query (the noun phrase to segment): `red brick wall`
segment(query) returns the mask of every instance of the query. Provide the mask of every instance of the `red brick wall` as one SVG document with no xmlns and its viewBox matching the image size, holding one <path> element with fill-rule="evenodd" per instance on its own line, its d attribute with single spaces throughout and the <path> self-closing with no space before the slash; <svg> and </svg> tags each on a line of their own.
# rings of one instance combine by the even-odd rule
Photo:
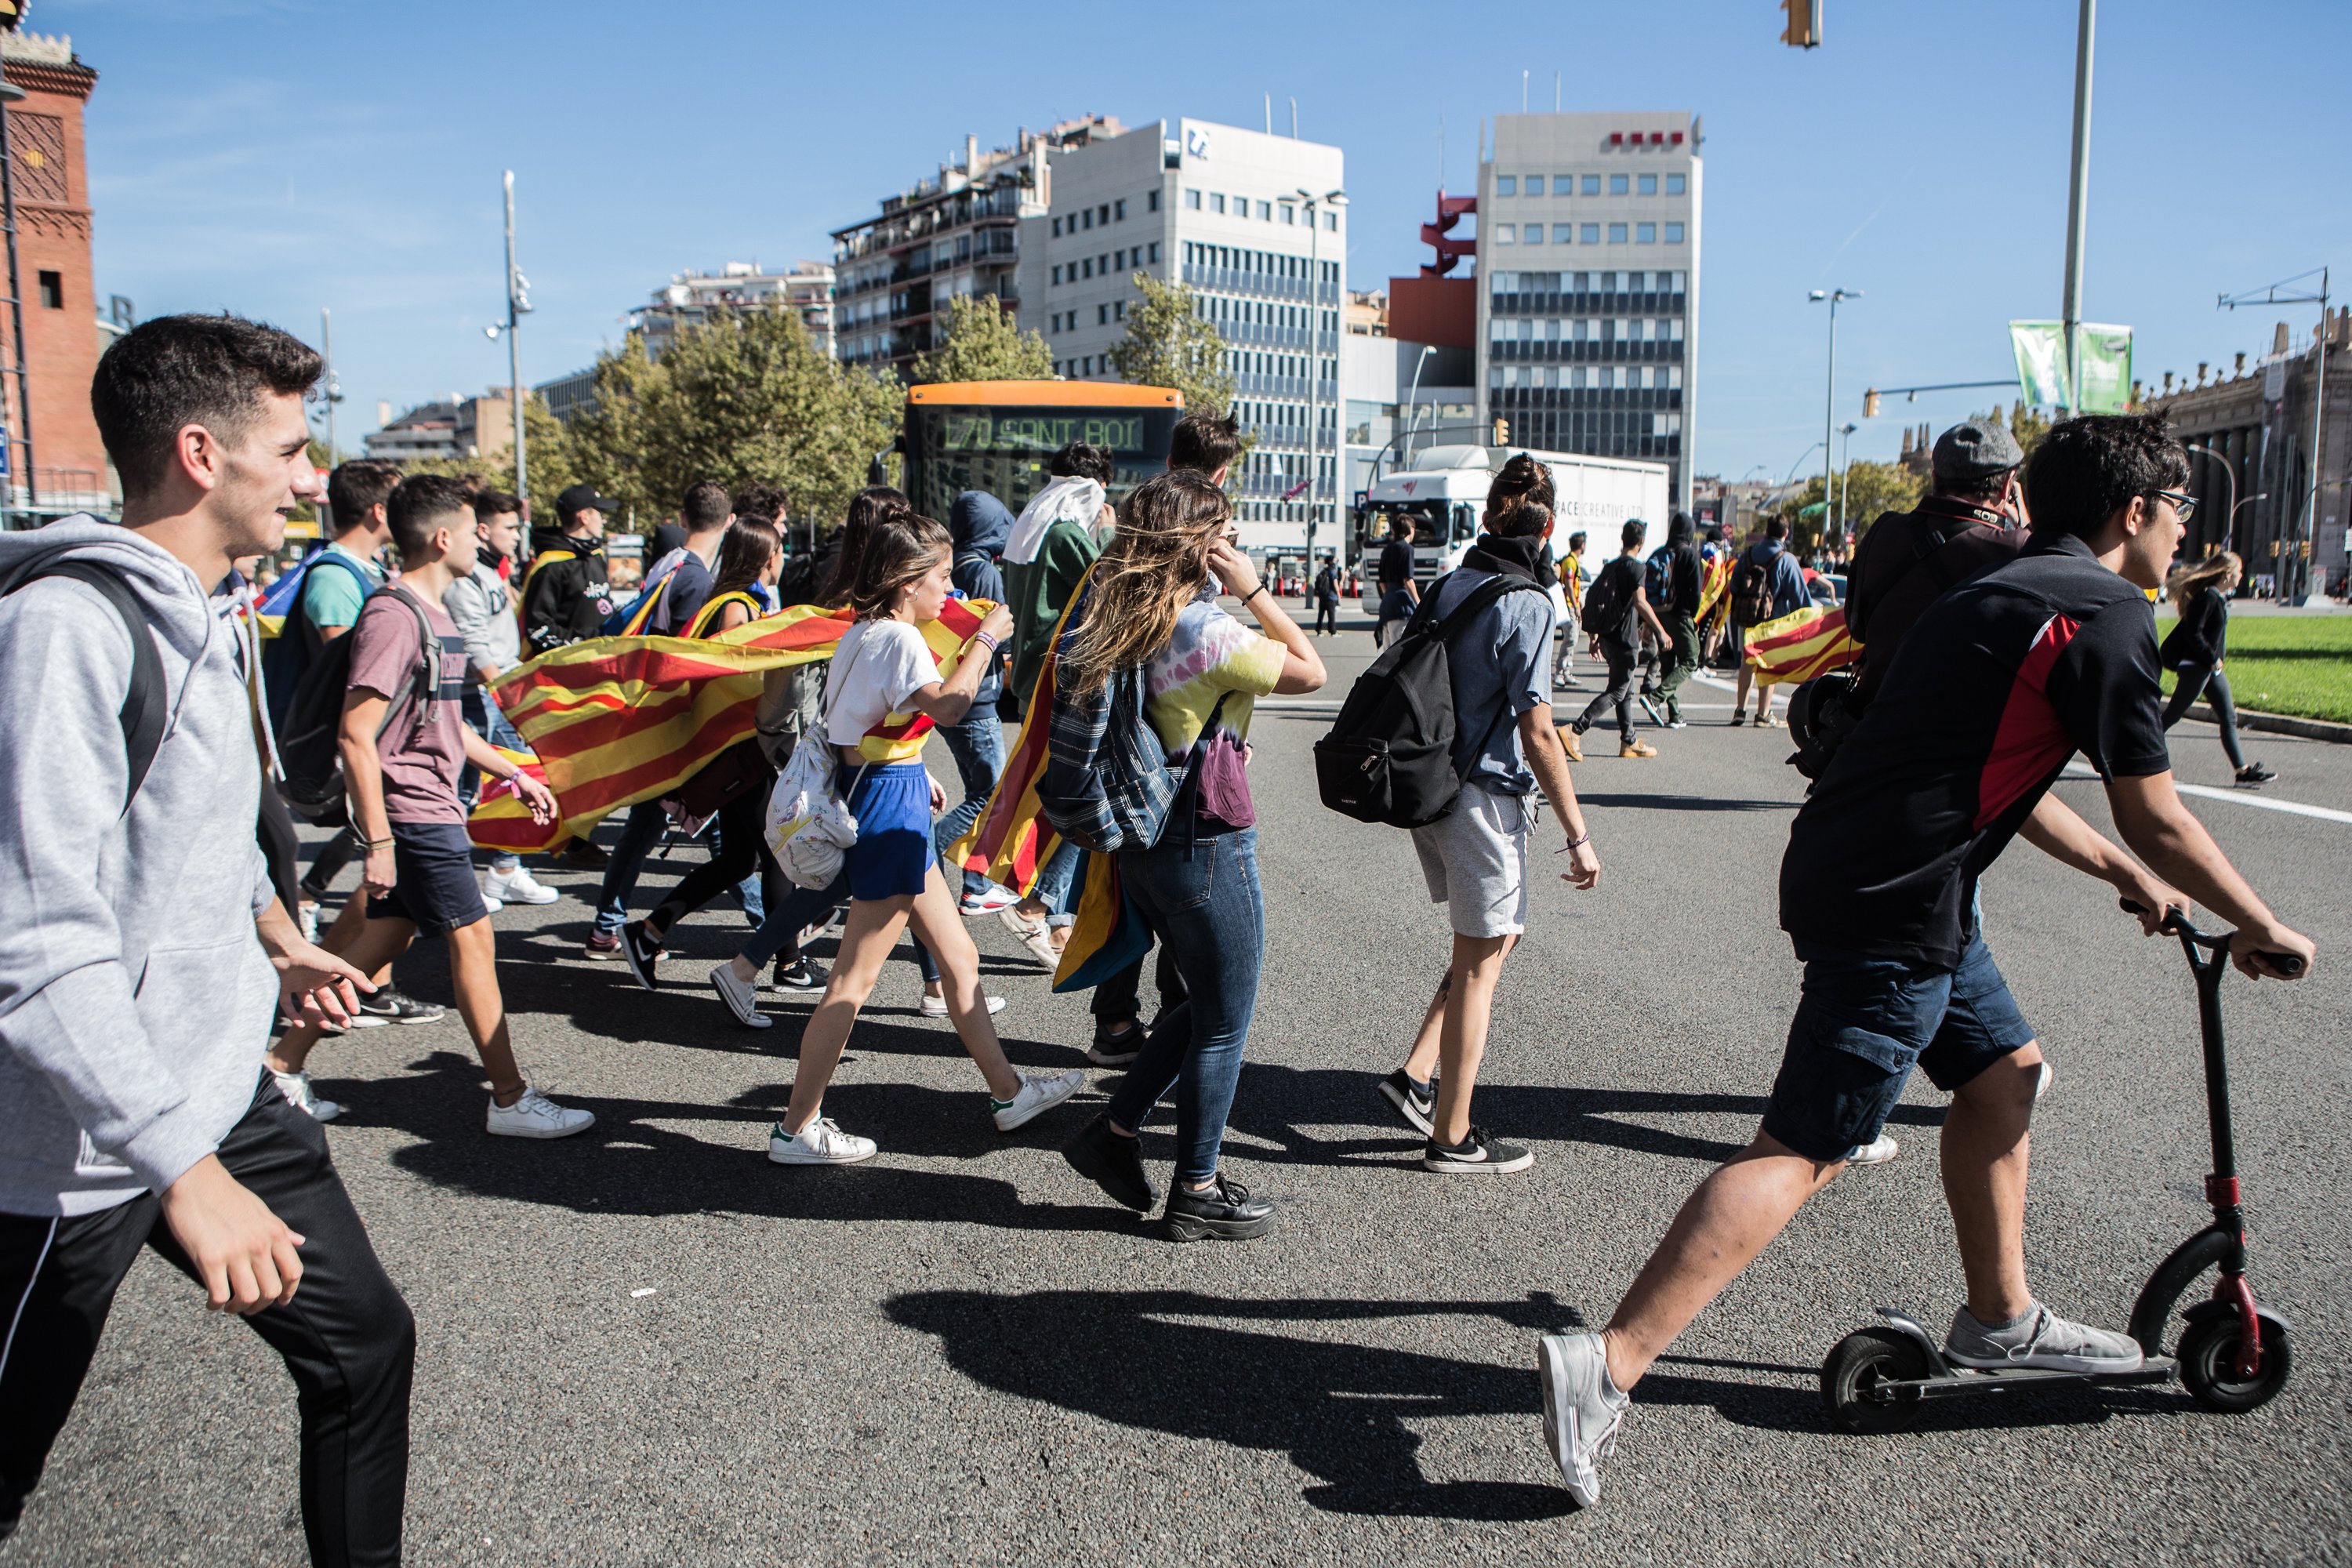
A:
<svg viewBox="0 0 2352 1568">
<path fill-rule="evenodd" d="M 1391 339 L 1465 349 L 1475 347 L 1475 283 L 1473 278 L 1392 277 L 1390 280 L 1389 335 Z"/>
<path fill-rule="evenodd" d="M 28 97 L 7 110 L 31 407 L 35 475 L 45 506 L 52 490 L 102 490 L 108 488 L 105 454 L 89 408 L 89 393 L 98 356 L 89 209 L 84 150 L 83 107 L 97 77 L 87 68 L 8 60 L 5 79 L 26 90 Z M 5 389 L 12 441 L 23 437 L 13 375 Z M 55 308 L 44 304 L 40 278 L 44 271 L 57 273 L 62 298 Z M 18 444 L 10 454 L 13 482 L 22 488 L 23 447 Z"/>
</svg>

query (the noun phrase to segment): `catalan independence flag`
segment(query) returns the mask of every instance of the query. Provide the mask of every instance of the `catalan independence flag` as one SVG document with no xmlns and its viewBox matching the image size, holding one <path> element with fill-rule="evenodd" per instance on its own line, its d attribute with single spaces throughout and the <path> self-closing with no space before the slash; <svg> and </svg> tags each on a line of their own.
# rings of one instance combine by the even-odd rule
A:
<svg viewBox="0 0 2352 1568">
<path fill-rule="evenodd" d="M 620 637 L 595 638 L 550 650 L 503 674 L 492 688 L 501 709 L 530 743 L 559 803 L 561 819 L 547 840 L 584 832 L 613 810 L 668 795 L 725 750 L 752 733 L 758 700 L 768 670 L 830 658 L 853 622 L 849 617 L 803 605 L 711 637 Z M 919 627 L 945 677 L 950 674 L 990 604 L 950 599 L 938 620 Z M 927 731 L 930 721 L 919 715 L 886 739 L 905 740 Z"/>
<path fill-rule="evenodd" d="M 564 836 L 561 822 L 535 823 L 511 780 L 484 778 L 476 805 L 467 823 L 469 839 L 475 847 L 495 852 L 527 854 L 549 849 Z M 499 754 L 542 784 L 546 782 L 545 767 L 530 753 L 499 746 Z"/>
<path fill-rule="evenodd" d="M 1024 710 L 1024 722 L 995 790 L 971 828 L 949 851 L 950 860 L 961 869 L 980 872 L 1017 891 L 1026 893 L 1060 840 L 1042 816 L 1036 788 L 1045 763 L 1052 710 L 1055 658 L 1071 610 L 1082 596 L 1075 593 L 1057 623 Z"/>
<path fill-rule="evenodd" d="M 1799 683 L 1850 664 L 1859 656 L 1859 647 L 1847 631 L 1844 611 L 1809 605 L 1773 620 L 1759 624 L 1748 632 L 1742 653 L 1759 684 Z"/>
<path fill-rule="evenodd" d="M 1712 559 L 1702 559 L 1703 573 L 1701 600 L 1693 618 L 1696 624 L 1704 625 L 1726 595 L 1733 569 L 1733 558 L 1727 554 Z"/>
</svg>

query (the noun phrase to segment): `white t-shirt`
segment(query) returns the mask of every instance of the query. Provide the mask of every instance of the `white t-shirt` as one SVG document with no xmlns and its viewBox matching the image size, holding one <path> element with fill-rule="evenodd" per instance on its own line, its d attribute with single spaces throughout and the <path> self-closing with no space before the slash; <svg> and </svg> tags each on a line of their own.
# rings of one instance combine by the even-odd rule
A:
<svg viewBox="0 0 2352 1568">
<path fill-rule="evenodd" d="M 911 624 L 893 619 L 860 620 L 840 641 L 828 673 L 824 696 L 828 739 L 836 745 L 855 746 L 892 715 L 903 713 L 903 705 L 914 691 L 940 680 L 938 665 L 919 631 Z"/>
</svg>

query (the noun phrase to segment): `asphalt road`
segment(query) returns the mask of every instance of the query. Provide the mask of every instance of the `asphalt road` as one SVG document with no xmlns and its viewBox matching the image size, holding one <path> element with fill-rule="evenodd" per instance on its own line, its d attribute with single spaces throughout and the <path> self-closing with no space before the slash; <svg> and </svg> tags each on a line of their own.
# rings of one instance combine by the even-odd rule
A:
<svg viewBox="0 0 2352 1568">
<path fill-rule="evenodd" d="M 1499 998 L 1479 1119 L 1538 1151 L 1529 1173 L 1485 1181 L 1429 1176 L 1372 1085 L 1394 1063 L 1441 967 L 1446 937 L 1400 833 L 1344 823 L 1315 802 L 1307 749 L 1370 647 L 1347 634 L 1327 693 L 1261 714 L 1255 769 L 1269 931 L 1264 987 L 1227 1152 L 1233 1173 L 1282 1204 L 1279 1231 L 1251 1244 L 1173 1247 L 1067 1172 L 1056 1150 L 1088 1111 L 1075 1105 L 1000 1138 L 947 1025 L 919 1020 L 912 965 L 892 964 L 826 1104 L 884 1150 L 865 1168 L 786 1171 L 762 1158 L 806 1002 L 779 1000 L 765 1035 L 737 1028 L 698 976 L 736 941 L 740 916 L 708 910 L 680 931 L 662 995 L 579 953 L 593 879 L 555 874 L 566 900 L 496 918 L 520 1052 L 548 1088 L 601 1117 L 589 1135 L 545 1146 L 485 1138 L 479 1081 L 459 1023 L 356 1032 L 313 1058 L 320 1089 L 351 1108 L 331 1134 L 339 1163 L 421 1325 L 407 1536 L 413 1563 L 2258 1563 L 2350 1561 L 2352 1228 L 2347 1226 L 2352 749 L 2263 735 L 2251 747 L 2283 774 L 2263 797 L 2334 815 L 2268 810 L 2234 793 L 2209 727 L 2175 732 L 2182 778 L 2221 790 L 2190 803 L 2261 889 L 2322 946 L 2315 980 L 2226 988 L 2258 1290 L 2295 1326 L 2295 1378 L 2277 1403 L 2246 1417 L 2207 1415 L 2169 1388 L 1947 1405 L 1897 1437 L 1832 1434 L 1815 1394 L 1820 1359 L 1879 1303 L 1906 1304 L 1940 1327 L 1961 1293 L 1935 1170 L 1938 1099 L 1921 1084 L 1898 1113 L 1899 1160 L 1842 1177 L 1700 1321 L 1640 1390 L 1596 1510 L 1570 1512 L 1539 1438 L 1531 1349 L 1538 1330 L 1602 1320 L 1686 1192 L 1752 1130 L 1777 1061 L 1799 974 L 1774 921 L 1774 876 L 1800 787 L 1781 733 L 1722 728 L 1729 692 L 1694 688 L 1696 722 L 1648 763 L 1599 757 L 1576 771 L 1606 870 L 1597 892 L 1545 883 Z M 2203 1124 L 2191 989 L 2177 946 L 2141 940 L 2105 890 L 2018 846 L 1986 885 L 1990 937 L 2057 1071 L 2038 1119 L 2028 1257 L 2039 1293 L 2061 1310 L 2119 1326 L 2146 1270 L 2202 1219 Z M 151 1258 L 130 1277 L 79 1408 L 3 1565 L 299 1563 L 293 1405 L 282 1371 L 248 1331 L 204 1315 L 180 1278 Z M 1077 1066 L 1088 1020 L 988 921 L 975 925 L 1016 1062 Z M 446 969 L 432 950 L 404 962 L 403 985 L 446 1002 Z M 2067 782 L 2065 797 L 2103 823 L 2095 782 Z"/>
</svg>

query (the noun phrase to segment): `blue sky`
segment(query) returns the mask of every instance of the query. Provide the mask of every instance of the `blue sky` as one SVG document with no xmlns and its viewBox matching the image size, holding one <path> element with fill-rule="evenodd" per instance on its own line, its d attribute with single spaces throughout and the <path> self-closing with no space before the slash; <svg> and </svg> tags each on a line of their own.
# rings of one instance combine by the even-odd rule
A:
<svg viewBox="0 0 2352 1568">
<path fill-rule="evenodd" d="M 1822 49 L 1786 49 L 1776 0 L 1643 0 L 1642 4 L 1104 6 L 1035 10 L 922 5 L 383 3 L 313 0 L 36 0 L 30 28 L 68 34 L 100 77 L 88 119 L 99 293 L 130 296 L 142 314 L 231 308 L 316 338 L 320 306 L 333 307 L 347 447 L 373 423 L 374 409 L 504 380 L 505 351 L 480 330 L 500 317 L 499 172 L 517 170 L 523 261 L 539 308 L 525 327 L 525 377 L 536 381 L 587 363 L 651 289 L 682 268 L 828 255 L 827 233 L 980 139 L 1091 110 L 1139 123 L 1181 114 L 1255 125 L 1271 91 L 1279 130 L 1296 96 L 1302 135 L 1344 147 L 1352 201 L 1349 281 L 1365 288 L 1415 268 L 1439 171 L 1456 192 L 1472 188 L 1480 117 L 1529 106 L 1595 110 L 1690 109 L 1705 116 L 1706 165 L 1698 469 L 1785 474 L 1822 427 L 1824 319 L 1806 290 L 1832 284 L 1866 291 L 1841 313 L 1839 422 L 1859 417 L 1861 388 L 2008 374 L 2005 321 L 2059 314 L 2075 7 L 2064 0 L 1839 0 Z M 2352 100 L 2330 82 L 2352 44 L 2352 6 L 2336 0 L 2108 0 L 2098 42 L 2085 315 L 2136 326 L 2142 376 L 2267 351 L 2276 310 L 2217 312 L 2214 297 L 2331 263 L 2352 295 Z M 1947 423 L 2001 393 L 1893 401 L 1852 440 L 1854 457 L 1892 457 L 1906 420 Z"/>
</svg>

